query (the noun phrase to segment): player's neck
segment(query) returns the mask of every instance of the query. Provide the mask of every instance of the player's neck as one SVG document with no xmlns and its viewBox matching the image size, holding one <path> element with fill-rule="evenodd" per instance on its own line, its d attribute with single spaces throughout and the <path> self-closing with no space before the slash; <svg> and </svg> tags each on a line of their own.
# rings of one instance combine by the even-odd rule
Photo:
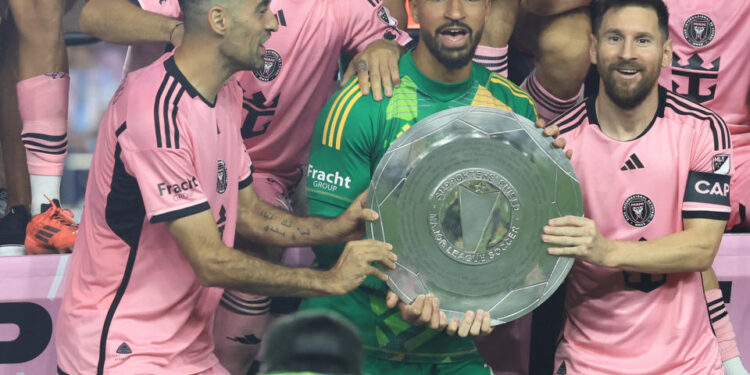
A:
<svg viewBox="0 0 750 375">
<path fill-rule="evenodd" d="M 462 82 L 469 78 L 471 74 L 471 62 L 464 67 L 457 69 L 450 69 L 444 66 L 428 49 L 429 48 L 421 40 L 411 55 L 418 69 L 427 77 L 435 81 L 447 83 L 455 83 Z"/>
<path fill-rule="evenodd" d="M 227 62 L 222 60 L 217 46 L 211 43 L 207 43 L 198 37 L 192 38 L 185 34 L 182 45 L 175 50 L 174 57 L 175 63 L 180 71 L 195 89 L 209 102 L 214 103 L 218 92 L 226 81 L 235 71 Z"/>
<path fill-rule="evenodd" d="M 606 93 L 601 84 L 595 104 L 596 113 L 600 128 L 608 137 L 620 141 L 627 141 L 635 139 L 643 133 L 652 121 L 657 112 L 659 103 L 658 86 L 655 85 L 643 102 L 631 109 L 626 109 L 619 106 L 612 101 Z"/>
</svg>

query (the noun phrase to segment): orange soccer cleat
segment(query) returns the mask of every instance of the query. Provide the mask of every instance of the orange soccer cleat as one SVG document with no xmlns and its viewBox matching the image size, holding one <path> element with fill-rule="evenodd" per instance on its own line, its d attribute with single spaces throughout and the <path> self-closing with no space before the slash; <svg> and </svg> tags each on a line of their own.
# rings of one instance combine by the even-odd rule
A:
<svg viewBox="0 0 750 375">
<path fill-rule="evenodd" d="M 75 242 L 78 231 L 78 224 L 72 220 L 73 214 L 71 210 L 60 208 L 58 200 L 50 200 L 50 205 L 42 205 L 43 212 L 33 217 L 27 225 L 25 243 L 26 253 L 30 255 L 39 254 L 52 254 L 70 252 Z"/>
</svg>

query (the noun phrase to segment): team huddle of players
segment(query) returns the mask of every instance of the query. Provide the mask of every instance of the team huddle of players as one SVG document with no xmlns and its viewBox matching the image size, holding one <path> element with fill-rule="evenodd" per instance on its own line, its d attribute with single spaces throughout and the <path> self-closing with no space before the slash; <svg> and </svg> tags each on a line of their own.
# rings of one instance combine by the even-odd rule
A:
<svg viewBox="0 0 750 375">
<path fill-rule="evenodd" d="M 383 272 L 371 264 L 393 269 L 396 260 L 388 244 L 363 239 L 362 221 L 376 220 L 376 214 L 362 206 L 371 173 L 390 143 L 424 117 L 449 107 L 478 105 L 509 109 L 536 122 L 567 151 L 581 181 L 586 216 L 556 218 L 539 231 L 551 254 L 578 258 L 567 282 L 564 327 L 554 360 L 556 374 L 746 374 L 711 266 L 724 230 L 746 226 L 744 210 L 750 199 L 750 108 L 750 75 L 741 71 L 748 54 L 741 46 L 750 4 L 736 0 L 714 10 L 695 0 L 487 0 L 413 0 L 406 6 L 420 26 L 418 43 L 404 31 L 404 4 L 395 0 L 203 0 L 91 0 L 82 11 L 81 29 L 106 41 L 131 45 L 122 83 L 103 118 L 88 181 L 84 213 L 80 227 L 62 215 L 57 201 L 34 212 L 26 247 L 44 252 L 72 246 L 69 238 L 57 242 L 34 231 L 62 220 L 70 235 L 77 236 L 56 331 L 59 374 L 125 373 L 245 374 L 257 353 L 271 310 L 284 308 L 267 297 L 306 297 L 298 308 L 335 310 L 355 323 L 364 342 L 364 374 L 491 374 L 471 337 L 489 334 L 489 313 L 479 310 L 449 322 L 439 310 L 439 300 L 427 294 L 407 306 L 388 290 Z M 53 187 L 63 170 L 68 83 L 63 53 L 36 73 L 21 73 L 17 89 L 33 195 L 40 191 L 36 183 Z M 509 41 L 534 55 L 534 68 L 518 87 L 508 79 Z M 337 92 L 338 59 L 341 54 L 355 55 Z M 584 90 L 583 83 L 592 62 L 599 76 Z M 13 16 L 26 8 L 10 0 Z"/>
</svg>

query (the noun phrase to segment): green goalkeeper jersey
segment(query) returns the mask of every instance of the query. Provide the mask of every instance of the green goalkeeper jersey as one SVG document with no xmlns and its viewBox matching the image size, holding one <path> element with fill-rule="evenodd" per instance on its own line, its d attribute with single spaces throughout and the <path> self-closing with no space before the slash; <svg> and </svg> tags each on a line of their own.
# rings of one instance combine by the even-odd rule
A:
<svg viewBox="0 0 750 375">
<path fill-rule="evenodd" d="M 400 87 L 394 89 L 393 96 L 376 103 L 370 95 L 363 97 L 354 78 L 330 99 L 317 118 L 311 144 L 307 185 L 310 213 L 319 216 L 336 216 L 343 212 L 359 194 L 369 186 L 372 174 L 390 144 L 421 119 L 440 111 L 454 107 L 472 105 L 495 107 L 513 111 L 531 120 L 536 121 L 536 111 L 530 96 L 505 78 L 473 63 L 469 79 L 458 83 L 445 83 L 432 80 L 419 71 L 409 51 L 399 62 L 401 81 Z M 302 309 L 322 308 L 336 311 L 351 320 L 361 331 L 365 356 L 398 361 L 429 363 L 449 363 L 475 358 L 479 355 L 471 338 L 460 338 L 426 328 L 413 326 L 401 319 L 398 309 L 388 309 L 385 304 L 386 283 L 369 276 L 358 289 L 344 296 L 313 298 L 303 301 Z M 317 267 L 324 269 L 332 268 L 343 249 L 343 244 L 314 247 Z"/>
</svg>

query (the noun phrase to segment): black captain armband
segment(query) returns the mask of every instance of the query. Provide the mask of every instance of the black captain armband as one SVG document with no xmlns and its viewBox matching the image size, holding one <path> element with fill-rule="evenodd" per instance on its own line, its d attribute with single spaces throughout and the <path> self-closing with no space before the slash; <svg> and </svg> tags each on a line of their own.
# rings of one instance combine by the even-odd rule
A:
<svg viewBox="0 0 750 375">
<path fill-rule="evenodd" d="M 702 172 L 690 171 L 688 177 L 684 199 L 685 204 L 689 202 L 694 203 L 716 205 L 730 207 L 730 181 L 731 177 L 728 175 Z M 701 210 L 697 211 L 683 211 L 683 218 L 703 218 L 723 220 L 727 220 L 729 216 L 729 212 L 721 212 L 706 210 Z"/>
</svg>

